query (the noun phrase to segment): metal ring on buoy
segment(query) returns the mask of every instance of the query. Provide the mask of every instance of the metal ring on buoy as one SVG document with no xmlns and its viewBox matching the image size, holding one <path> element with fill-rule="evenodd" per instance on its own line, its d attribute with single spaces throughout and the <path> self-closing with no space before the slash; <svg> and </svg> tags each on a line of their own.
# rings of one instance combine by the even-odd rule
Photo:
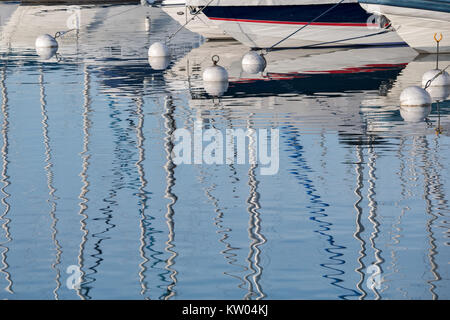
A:
<svg viewBox="0 0 450 320">
<path fill-rule="evenodd" d="M 443 38 L 443 36 L 441 32 L 440 35 L 439 39 L 437 39 L 437 33 L 435 33 L 434 35 L 434 39 L 438 44 Z"/>
<path fill-rule="evenodd" d="M 217 55 L 213 55 L 212 57 L 212 61 L 214 65 L 218 65 L 216 64 L 220 61 L 220 57 Z"/>
</svg>

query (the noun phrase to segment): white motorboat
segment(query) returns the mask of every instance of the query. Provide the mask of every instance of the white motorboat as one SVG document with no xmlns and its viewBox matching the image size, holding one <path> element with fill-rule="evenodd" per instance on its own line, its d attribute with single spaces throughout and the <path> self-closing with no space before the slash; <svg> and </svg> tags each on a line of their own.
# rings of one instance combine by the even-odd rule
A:
<svg viewBox="0 0 450 320">
<path fill-rule="evenodd" d="M 334 0 L 246 0 L 237 2 L 232 0 L 186 0 L 188 7 L 203 8 L 203 13 L 222 30 L 245 45 L 252 48 L 269 48 L 277 43 L 277 48 L 295 48 L 309 46 L 343 46 L 398 45 L 404 42 L 396 33 L 391 31 L 385 23 L 363 10 L 356 0 L 340 1 Z M 301 31 L 297 32 L 301 27 Z"/>
</svg>

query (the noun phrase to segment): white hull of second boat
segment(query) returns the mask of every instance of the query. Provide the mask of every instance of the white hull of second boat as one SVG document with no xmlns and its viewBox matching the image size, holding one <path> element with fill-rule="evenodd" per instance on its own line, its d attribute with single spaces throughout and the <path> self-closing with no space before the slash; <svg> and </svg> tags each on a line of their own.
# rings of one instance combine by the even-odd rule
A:
<svg viewBox="0 0 450 320">
<path fill-rule="evenodd" d="M 197 33 L 203 36 L 204 38 L 214 40 L 228 40 L 233 38 L 220 29 L 212 22 L 202 13 L 200 13 L 191 21 L 186 25 L 186 29 L 190 30 L 192 32 Z M 193 17 L 190 11 L 186 6 L 184 1 L 174 0 L 166 0 L 162 2 L 161 7 L 162 10 L 181 25 L 183 25 Z"/>
<path fill-rule="evenodd" d="M 376 12 L 385 15 L 391 21 L 399 36 L 413 48 L 422 53 L 436 53 L 436 43 L 433 35 L 442 33 L 443 37 L 440 43 L 440 52 L 450 52 L 450 13 L 426 10 L 383 5 L 361 4 L 362 7 L 369 12 Z"/>
<path fill-rule="evenodd" d="M 365 26 L 358 27 L 336 26 L 315 26 L 309 26 L 280 43 L 276 48 L 296 48 L 310 46 L 345 46 L 396 45 L 400 45 L 405 42 L 394 32 L 389 31 L 382 33 L 382 29 L 373 30 Z M 248 47 L 253 48 L 269 48 L 299 29 L 299 26 L 286 24 L 280 25 L 269 23 L 239 22 L 227 21 L 215 21 L 218 27 L 224 30 L 228 34 Z"/>
</svg>

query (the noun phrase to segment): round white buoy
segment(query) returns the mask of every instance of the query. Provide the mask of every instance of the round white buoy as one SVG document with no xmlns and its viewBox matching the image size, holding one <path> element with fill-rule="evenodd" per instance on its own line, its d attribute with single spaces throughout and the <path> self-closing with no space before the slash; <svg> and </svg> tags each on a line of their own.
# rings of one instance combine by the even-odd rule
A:
<svg viewBox="0 0 450 320">
<path fill-rule="evenodd" d="M 170 57 L 164 56 L 166 57 L 155 57 L 149 56 L 148 59 L 150 66 L 153 70 L 163 70 L 167 68 L 170 63 Z"/>
<path fill-rule="evenodd" d="M 402 118 L 406 121 L 413 122 L 417 122 L 422 121 L 429 115 L 431 111 L 431 107 L 432 99 L 429 93 L 424 89 L 418 86 L 410 86 L 403 90 L 400 96 L 400 114 Z"/>
<path fill-rule="evenodd" d="M 444 101 L 450 94 L 450 86 L 431 86 L 426 89 L 427 91 L 430 95 L 433 101 Z"/>
<path fill-rule="evenodd" d="M 427 106 L 431 105 L 432 101 L 430 94 L 425 90 L 418 86 L 410 86 L 403 90 L 400 96 L 400 105 L 403 106 L 409 107 L 422 106 Z"/>
<path fill-rule="evenodd" d="M 228 85 L 229 85 L 228 81 L 217 81 L 213 82 L 211 81 L 209 82 L 204 82 L 204 88 L 207 93 L 212 96 L 218 97 L 223 95 L 228 89 Z"/>
<path fill-rule="evenodd" d="M 401 106 L 400 109 L 400 114 L 403 119 L 408 122 L 420 122 L 425 120 L 431 112 L 431 105 L 427 106 L 413 106 L 415 107 Z"/>
<path fill-rule="evenodd" d="M 169 55 L 169 50 L 166 44 L 159 42 L 154 42 L 150 47 L 148 51 L 148 56 L 151 57 L 168 57 Z"/>
<path fill-rule="evenodd" d="M 250 74 L 254 74 L 262 72 L 266 67 L 266 61 L 264 57 L 254 51 L 250 51 L 243 56 L 242 61 L 242 69 L 246 72 Z"/>
<path fill-rule="evenodd" d="M 430 86 L 449 86 L 450 84 L 450 75 L 445 71 L 443 71 L 440 75 L 435 78 L 430 84 Z M 422 86 L 424 87 L 428 84 L 426 83 L 442 71 L 441 70 L 437 69 L 433 69 L 424 73 L 423 77 L 422 78 Z"/>
<path fill-rule="evenodd" d="M 58 44 L 55 38 L 48 34 L 46 34 L 38 36 L 35 42 L 35 47 L 38 48 L 58 48 Z"/>
<path fill-rule="evenodd" d="M 438 69 L 433 69 L 428 71 L 423 75 L 422 80 L 422 86 L 425 87 L 429 85 L 426 90 L 430 95 L 434 101 L 440 101 L 445 100 L 449 96 L 450 92 L 450 76 L 445 70 L 438 76 L 437 75 L 442 71 Z M 437 76 L 434 80 L 429 83 L 435 76 Z"/>
<path fill-rule="evenodd" d="M 224 68 L 220 66 L 215 65 L 206 68 L 203 73 L 203 81 L 208 82 L 221 82 L 228 81 L 228 73 Z"/>
<path fill-rule="evenodd" d="M 228 81 L 228 73 L 225 68 L 222 67 L 217 65 L 213 65 L 213 66 L 208 67 L 204 70 L 203 75 L 202 77 L 204 82 L 223 82 Z"/>
<path fill-rule="evenodd" d="M 211 95 L 215 96 L 219 96 L 223 94 L 228 88 L 228 73 L 224 67 L 217 65 L 220 58 L 216 55 L 212 57 L 213 65 L 205 69 L 202 76 L 205 90 Z"/>
<path fill-rule="evenodd" d="M 53 57 L 56 53 L 58 49 L 57 47 L 36 47 L 36 52 L 40 58 L 45 59 L 43 60 L 48 60 Z"/>
</svg>

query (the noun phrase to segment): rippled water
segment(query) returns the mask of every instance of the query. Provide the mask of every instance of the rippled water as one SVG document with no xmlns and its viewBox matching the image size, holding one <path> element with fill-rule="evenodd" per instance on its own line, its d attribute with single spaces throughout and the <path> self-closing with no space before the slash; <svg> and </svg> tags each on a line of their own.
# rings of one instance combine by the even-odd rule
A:
<svg viewBox="0 0 450 320">
<path fill-rule="evenodd" d="M 1 171 L 0 178 L 0 299 L 418 299 L 448 299 L 450 295 L 449 270 L 449 156 L 450 100 L 436 103 L 425 122 L 404 122 L 398 107 L 399 93 L 408 85 L 419 84 L 423 73 L 435 66 L 435 56 L 418 56 L 408 47 L 361 49 L 282 51 L 267 55 L 268 67 L 263 75 L 248 75 L 241 70 L 240 59 L 247 49 L 235 42 L 204 42 L 200 36 L 184 30 L 171 41 L 172 58 L 167 70 L 153 70 L 147 58 L 147 47 L 176 31 L 179 26 L 159 9 L 136 6 L 85 7 L 81 11 L 82 28 L 61 38 L 57 57 L 45 61 L 36 55 L 33 42 L 39 34 L 66 30 L 67 7 L 20 7 L 15 4 L 0 4 Z M 192 129 L 197 124 L 223 132 L 231 128 L 255 129 L 279 129 L 279 172 L 274 175 L 261 175 L 258 164 L 174 164 L 170 137 L 176 128 Z M 201 75 L 215 53 L 231 75 L 228 91 L 220 98 L 211 98 L 202 87 Z M 70 266 L 81 268 L 81 287 L 69 290 Z M 374 268 L 381 272 L 380 288 L 367 286 Z M 450 55 L 441 55 L 441 66 L 449 65 Z M 435 134 L 439 120 L 443 133 Z M 146 15 L 152 19 L 146 28 Z"/>
</svg>

